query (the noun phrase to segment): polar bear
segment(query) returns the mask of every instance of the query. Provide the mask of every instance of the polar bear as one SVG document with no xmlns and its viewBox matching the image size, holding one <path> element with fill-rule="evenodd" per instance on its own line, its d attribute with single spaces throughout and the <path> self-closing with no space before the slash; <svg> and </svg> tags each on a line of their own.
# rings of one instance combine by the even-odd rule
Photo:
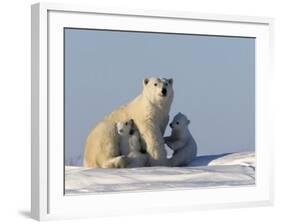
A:
<svg viewBox="0 0 281 224">
<path fill-rule="evenodd" d="M 193 137 L 190 132 L 188 127 L 190 123 L 190 122 L 184 114 L 180 113 L 178 113 L 170 124 L 170 126 L 172 130 L 171 136 L 167 137 L 164 138 L 166 143 L 174 152 L 173 156 L 169 161 L 169 165 L 172 166 L 185 166 L 187 165 L 196 157 L 197 153 L 197 145 Z"/>
<path fill-rule="evenodd" d="M 135 124 L 134 123 L 133 119 L 130 119 L 130 120 L 122 122 L 117 122 L 116 126 L 117 132 L 119 136 L 119 150 L 121 155 L 125 155 L 126 156 L 128 155 L 130 151 L 137 151 L 141 152 L 141 148 L 140 135 L 138 130 Z"/>
<path fill-rule="evenodd" d="M 122 122 L 118 122 L 116 126 L 117 126 L 117 131 L 120 137 L 119 138 L 119 148 L 121 155 L 126 156 L 126 167 L 130 168 L 137 167 L 142 167 L 146 165 L 148 158 L 147 153 L 143 152 L 142 148 L 141 147 L 140 136 L 139 132 L 132 119 L 128 121 Z"/>
<path fill-rule="evenodd" d="M 121 167 L 125 166 L 124 157 L 120 156 L 118 148 L 118 135 L 115 129 L 115 123 L 133 119 L 140 133 L 142 148 L 147 151 L 149 159 L 149 165 L 153 166 L 158 165 L 166 165 L 167 162 L 163 136 L 169 120 L 169 113 L 172 101 L 173 101 L 173 79 L 148 78 L 143 79 L 143 88 L 142 93 L 126 105 L 120 107 L 107 116 L 92 129 L 87 138 L 84 153 L 84 167 Z"/>
</svg>

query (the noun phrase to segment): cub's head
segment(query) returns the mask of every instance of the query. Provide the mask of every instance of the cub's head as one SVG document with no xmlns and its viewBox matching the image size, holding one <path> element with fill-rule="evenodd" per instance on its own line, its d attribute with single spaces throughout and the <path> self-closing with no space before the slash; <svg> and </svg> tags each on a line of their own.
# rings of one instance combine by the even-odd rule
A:
<svg viewBox="0 0 281 224">
<path fill-rule="evenodd" d="M 134 123 L 132 119 L 130 119 L 130 120 L 122 122 L 117 122 L 117 126 L 116 124 L 118 134 L 122 136 L 126 136 L 131 135 L 134 129 L 133 128 Z"/>
<path fill-rule="evenodd" d="M 171 101 L 173 97 L 173 79 L 159 78 L 145 78 L 143 81 L 143 92 L 150 102 L 155 103 L 155 104 L 167 101 Z"/>
<path fill-rule="evenodd" d="M 180 131 L 186 129 L 190 123 L 190 121 L 184 114 L 180 113 L 178 113 L 174 118 L 172 122 L 170 124 L 171 129 L 176 131 Z"/>
</svg>

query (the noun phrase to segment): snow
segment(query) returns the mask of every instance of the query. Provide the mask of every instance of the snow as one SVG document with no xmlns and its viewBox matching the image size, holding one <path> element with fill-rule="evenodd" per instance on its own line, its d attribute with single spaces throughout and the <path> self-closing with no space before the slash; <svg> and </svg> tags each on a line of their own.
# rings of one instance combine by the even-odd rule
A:
<svg viewBox="0 0 281 224">
<path fill-rule="evenodd" d="M 240 153 L 233 153 L 209 156 L 199 156 L 187 167 L 148 167 L 120 169 L 103 169 L 99 168 L 93 169 L 89 169 L 81 167 L 65 166 L 65 194 L 91 194 L 111 192 L 153 191 L 158 190 L 172 190 L 211 187 L 225 187 L 232 186 L 251 185 L 255 184 L 255 154 L 252 152 L 242 152 Z"/>
</svg>

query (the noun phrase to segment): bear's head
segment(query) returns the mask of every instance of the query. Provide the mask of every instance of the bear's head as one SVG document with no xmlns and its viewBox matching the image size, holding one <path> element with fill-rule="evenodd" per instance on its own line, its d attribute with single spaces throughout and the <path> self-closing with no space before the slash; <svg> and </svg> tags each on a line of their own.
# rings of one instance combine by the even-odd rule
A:
<svg viewBox="0 0 281 224">
<path fill-rule="evenodd" d="M 148 99 L 151 103 L 156 104 L 164 102 L 170 102 L 173 97 L 173 79 L 159 78 L 145 78 L 143 81 L 143 92 L 144 94 Z"/>
<path fill-rule="evenodd" d="M 116 127 L 117 127 L 117 131 L 119 135 L 124 136 L 132 135 L 134 131 L 134 123 L 132 119 L 130 119 L 130 120 L 122 122 L 117 122 Z"/>
<path fill-rule="evenodd" d="M 186 129 L 190 123 L 190 121 L 184 114 L 180 113 L 178 113 L 173 119 L 173 120 L 170 124 L 171 129 L 174 131 L 180 131 Z"/>
</svg>

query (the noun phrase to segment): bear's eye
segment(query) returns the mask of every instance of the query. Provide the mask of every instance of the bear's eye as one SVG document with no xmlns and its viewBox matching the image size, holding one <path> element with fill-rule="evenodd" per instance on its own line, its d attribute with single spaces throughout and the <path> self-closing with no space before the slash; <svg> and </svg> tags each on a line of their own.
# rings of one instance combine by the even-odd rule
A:
<svg viewBox="0 0 281 224">
<path fill-rule="evenodd" d="M 128 122 L 125 122 L 126 127 L 128 124 Z"/>
<path fill-rule="evenodd" d="M 179 122 L 176 122 L 177 125 L 179 125 Z"/>
<path fill-rule="evenodd" d="M 159 84 L 155 83 L 154 82 L 154 86 L 157 86 Z"/>
<path fill-rule="evenodd" d="M 168 86 L 168 83 L 165 83 L 165 86 Z"/>
</svg>

